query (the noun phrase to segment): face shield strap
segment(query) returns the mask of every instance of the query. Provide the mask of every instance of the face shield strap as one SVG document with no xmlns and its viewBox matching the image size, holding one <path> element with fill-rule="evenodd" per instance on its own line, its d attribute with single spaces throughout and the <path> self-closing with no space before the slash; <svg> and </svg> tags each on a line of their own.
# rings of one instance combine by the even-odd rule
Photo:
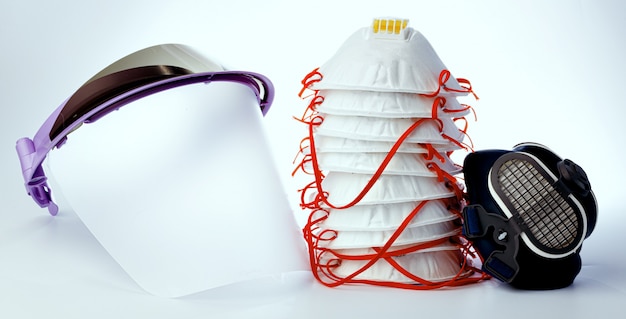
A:
<svg viewBox="0 0 626 319">
<path fill-rule="evenodd" d="M 136 78 L 120 82 L 107 82 L 112 84 L 84 95 L 79 99 L 82 103 L 76 104 L 66 109 L 67 104 L 77 95 L 75 94 L 52 113 L 32 139 L 26 137 L 19 139 L 16 143 L 16 149 L 20 163 L 27 193 L 42 208 L 47 207 L 51 215 L 57 215 L 58 207 L 52 200 L 52 193 L 47 181 L 42 165 L 49 151 L 64 144 L 67 139 L 67 135 L 85 123 L 93 123 L 105 115 L 143 97 L 162 91 L 181 86 L 198 83 L 208 83 L 216 81 L 234 82 L 247 86 L 252 89 L 256 96 L 263 115 L 267 113 L 273 101 L 274 95 L 273 83 L 266 77 L 257 73 L 237 71 L 226 71 L 191 73 L 181 68 L 160 66 L 152 66 L 147 68 L 136 68 L 122 71 L 110 75 L 116 75 L 118 81 L 120 74 L 128 77 L 131 71 L 135 77 L 138 69 L 152 71 L 149 75 L 142 71 Z M 162 74 L 153 73 L 156 69 L 168 71 Z M 96 82 L 88 82 L 84 87 Z M 123 83 L 116 87 L 115 83 Z"/>
<path fill-rule="evenodd" d="M 517 254 L 519 242 L 519 235 L 522 231 L 522 222 L 517 218 L 513 217 L 509 219 L 497 214 L 487 212 L 484 207 L 478 204 L 473 204 L 465 207 L 462 212 L 464 221 L 463 226 L 463 233 L 469 240 L 481 239 L 485 239 L 495 244 L 494 248 L 485 259 L 483 266 L 486 271 L 493 276 L 505 282 L 511 282 L 519 271 L 519 266 L 515 258 Z"/>
</svg>

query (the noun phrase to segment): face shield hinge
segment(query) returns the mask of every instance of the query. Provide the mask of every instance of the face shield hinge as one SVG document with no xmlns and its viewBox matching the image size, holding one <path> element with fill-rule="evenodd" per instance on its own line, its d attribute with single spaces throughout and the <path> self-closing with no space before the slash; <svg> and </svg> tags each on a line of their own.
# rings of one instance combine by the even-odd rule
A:
<svg viewBox="0 0 626 319">
<path fill-rule="evenodd" d="M 58 207 L 52 200 L 51 191 L 47 183 L 47 178 L 40 162 L 35 162 L 35 158 L 37 153 L 34 142 L 28 138 L 20 138 L 16 144 L 16 149 L 20 162 L 27 192 L 40 207 L 47 207 L 51 215 L 56 215 L 58 211 Z"/>
<path fill-rule="evenodd" d="M 51 190 L 47 183 L 47 178 L 44 176 L 39 178 L 32 180 L 25 184 L 28 193 L 33 199 L 40 207 L 47 207 L 51 215 L 56 215 L 58 211 L 58 206 L 52 201 Z"/>
</svg>

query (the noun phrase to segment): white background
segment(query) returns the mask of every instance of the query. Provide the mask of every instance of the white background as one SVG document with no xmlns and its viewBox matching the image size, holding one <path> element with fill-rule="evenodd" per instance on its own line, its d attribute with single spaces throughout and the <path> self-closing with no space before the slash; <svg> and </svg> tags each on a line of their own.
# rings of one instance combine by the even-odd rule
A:
<svg viewBox="0 0 626 319">
<path fill-rule="evenodd" d="M 5 318 L 97 318 L 192 318 L 201 317 L 238 318 L 349 317 L 376 318 L 393 315 L 450 317 L 494 317 L 498 314 L 522 318 L 553 315 L 573 318 L 616 314 L 626 293 L 625 253 L 622 226 L 625 221 L 622 204 L 624 144 L 623 76 L 626 72 L 626 2 L 616 0 L 542 1 L 326 1 L 153 1 L 1 1 L 0 6 L 0 108 L 0 307 L 0 317 Z M 33 135 L 51 111 L 97 71 L 126 54 L 154 44 L 173 42 L 194 46 L 231 69 L 255 71 L 270 76 L 277 89 L 276 101 L 264 121 L 278 167 L 295 214 L 302 218 L 297 203 L 302 180 L 291 178 L 292 161 L 305 129 L 290 117 L 301 113 L 306 104 L 297 97 L 303 76 L 326 61 L 352 32 L 383 15 L 410 19 L 410 25 L 425 34 L 453 75 L 469 79 L 481 100 L 473 103 L 479 119 L 471 124 L 469 133 L 477 149 L 508 148 L 521 141 L 543 142 L 562 156 L 573 160 L 586 169 L 599 202 L 599 223 L 594 233 L 583 245 L 583 269 L 572 288 L 547 292 L 520 292 L 493 281 L 459 289 L 422 292 L 355 286 L 328 289 L 316 283 L 306 273 L 290 274 L 274 280 L 235 284 L 194 296 L 178 299 L 163 299 L 149 295 L 136 286 L 99 245 L 71 211 L 52 219 L 25 195 L 14 144 L 19 137 Z"/>
</svg>

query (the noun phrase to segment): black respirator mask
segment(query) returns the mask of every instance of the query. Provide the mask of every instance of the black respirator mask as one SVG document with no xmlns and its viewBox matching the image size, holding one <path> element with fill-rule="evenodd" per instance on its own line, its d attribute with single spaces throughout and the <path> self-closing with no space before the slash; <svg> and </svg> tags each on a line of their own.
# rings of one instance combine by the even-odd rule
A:
<svg viewBox="0 0 626 319">
<path fill-rule="evenodd" d="M 583 240 L 591 234 L 596 224 L 597 204 L 587 176 L 580 166 L 567 159 L 562 159 L 543 145 L 532 143 L 525 143 L 515 146 L 513 150 L 488 150 L 471 153 L 465 158 L 463 168 L 469 204 L 463 210 L 464 223 L 463 228 L 464 233 L 484 259 L 483 270 L 496 278 L 522 289 L 556 289 L 570 285 L 581 269 L 580 252 Z"/>
</svg>

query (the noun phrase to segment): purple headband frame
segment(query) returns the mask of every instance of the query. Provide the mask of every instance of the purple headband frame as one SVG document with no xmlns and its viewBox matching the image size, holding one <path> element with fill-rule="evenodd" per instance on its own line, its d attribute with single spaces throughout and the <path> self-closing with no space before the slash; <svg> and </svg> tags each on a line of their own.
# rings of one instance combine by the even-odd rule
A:
<svg viewBox="0 0 626 319">
<path fill-rule="evenodd" d="M 182 86 L 198 83 L 209 83 L 215 81 L 222 81 L 239 83 L 250 87 L 254 92 L 259 102 L 260 107 L 263 117 L 267 113 L 274 99 L 274 87 L 271 81 L 263 75 L 251 72 L 235 71 L 222 71 L 220 72 L 205 72 L 183 75 L 153 82 L 125 92 L 111 98 L 96 106 L 84 115 L 78 118 L 62 130 L 62 132 L 51 139 L 50 132 L 55 122 L 69 99 L 60 105 L 47 119 L 32 139 L 27 137 L 21 138 L 16 142 L 16 148 L 20 163 L 27 193 L 42 208 L 48 208 L 49 213 L 54 216 L 58 213 L 58 207 L 53 201 L 51 196 L 52 192 L 47 183 L 47 178 L 43 169 L 42 164 L 51 149 L 61 147 L 67 140 L 67 135 L 84 123 L 93 123 L 105 115 L 134 101 L 155 93 Z"/>
</svg>

